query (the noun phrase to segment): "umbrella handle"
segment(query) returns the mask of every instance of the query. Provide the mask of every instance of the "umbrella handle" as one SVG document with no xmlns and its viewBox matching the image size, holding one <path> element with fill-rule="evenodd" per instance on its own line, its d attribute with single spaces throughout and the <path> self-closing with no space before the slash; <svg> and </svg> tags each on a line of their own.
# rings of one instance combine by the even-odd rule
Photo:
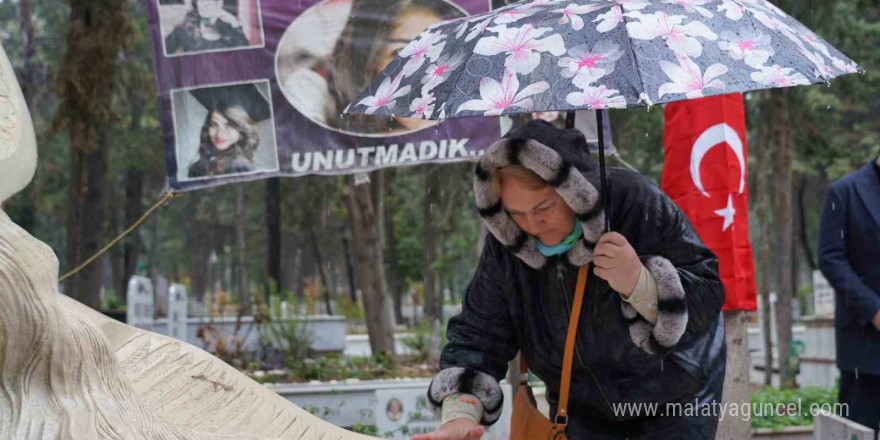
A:
<svg viewBox="0 0 880 440">
<path fill-rule="evenodd" d="M 610 202 L 609 185 L 607 177 L 605 159 L 605 144 L 603 118 L 603 110 L 596 109 L 597 127 L 597 131 L 599 147 L 598 149 L 599 155 L 601 185 L 600 194 L 600 200 L 603 206 L 604 214 L 605 232 L 611 232 L 610 223 Z M 572 114 L 575 112 L 568 112 Z"/>
<path fill-rule="evenodd" d="M 606 197 L 606 194 L 609 194 L 609 186 L 606 175 L 604 130 L 603 121 L 603 110 L 596 109 L 598 142 L 599 146 L 598 150 L 599 154 L 600 174 L 601 181 L 600 198 L 600 203 L 602 204 L 604 213 L 604 232 L 610 232 L 610 197 Z M 572 110 L 566 112 L 566 129 L 573 129 L 575 124 L 575 117 L 576 111 Z"/>
</svg>

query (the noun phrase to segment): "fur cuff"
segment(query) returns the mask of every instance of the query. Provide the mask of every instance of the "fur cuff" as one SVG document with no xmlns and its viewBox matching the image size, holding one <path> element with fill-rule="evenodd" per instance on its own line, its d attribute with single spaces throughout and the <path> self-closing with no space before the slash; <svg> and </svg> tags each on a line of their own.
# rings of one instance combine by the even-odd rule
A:
<svg viewBox="0 0 880 440">
<path fill-rule="evenodd" d="M 515 224 L 503 208 L 500 199 L 492 187 L 491 176 L 497 169 L 514 164 L 520 165 L 534 172 L 551 185 L 576 214 L 583 227 L 584 235 L 566 254 L 570 264 L 579 267 L 593 260 L 592 250 L 604 230 L 604 215 L 599 202 L 599 192 L 577 169 L 567 162 L 553 149 L 533 139 L 504 138 L 498 141 L 488 148 L 476 167 L 474 189 L 477 207 L 484 223 L 492 234 L 509 250 L 534 269 L 541 269 L 546 263 L 546 258 L 538 250 L 533 240 Z"/>
<path fill-rule="evenodd" d="M 455 393 L 463 393 L 470 394 L 478 398 L 483 406 L 483 413 L 481 424 L 485 426 L 489 426 L 497 421 L 501 414 L 503 406 L 503 394 L 498 381 L 489 375 L 470 368 L 450 367 L 439 372 L 431 382 L 428 392 L 428 399 L 435 411 L 441 410 L 443 399 Z"/>
<path fill-rule="evenodd" d="M 631 305 L 623 301 L 621 303 L 622 312 L 627 321 L 631 338 L 635 344 L 651 355 L 668 352 L 678 343 L 686 328 L 688 319 L 687 306 L 685 300 L 685 292 L 677 271 L 670 261 L 663 257 L 655 256 L 645 259 L 644 264 L 656 282 L 658 289 L 658 311 L 657 322 L 653 326 L 641 317 Z"/>
</svg>

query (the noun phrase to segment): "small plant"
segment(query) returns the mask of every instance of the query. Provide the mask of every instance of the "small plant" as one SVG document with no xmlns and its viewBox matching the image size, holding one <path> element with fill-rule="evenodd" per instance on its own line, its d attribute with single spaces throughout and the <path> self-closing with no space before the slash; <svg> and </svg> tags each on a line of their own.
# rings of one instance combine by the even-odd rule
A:
<svg viewBox="0 0 880 440">
<path fill-rule="evenodd" d="M 413 336 L 404 338 L 402 342 L 406 347 L 412 350 L 416 353 L 413 360 L 416 362 L 424 362 L 430 359 L 433 350 L 437 350 L 446 343 L 445 326 L 442 325 L 432 326 L 429 321 L 423 321 L 413 329 Z"/>
<path fill-rule="evenodd" d="M 813 423 L 811 407 L 822 408 L 834 408 L 837 403 L 837 388 L 829 387 L 806 387 L 798 389 L 780 389 L 772 387 L 765 387 L 760 390 L 751 394 L 751 407 L 752 413 L 751 422 L 753 428 L 769 428 L 777 430 L 790 426 L 808 426 Z M 789 407 L 791 404 L 799 410 L 791 414 L 780 414 L 776 411 Z"/>
<path fill-rule="evenodd" d="M 358 423 L 351 428 L 351 431 L 357 433 L 372 436 L 378 436 L 378 429 L 376 425 L 369 425 Z"/>
</svg>

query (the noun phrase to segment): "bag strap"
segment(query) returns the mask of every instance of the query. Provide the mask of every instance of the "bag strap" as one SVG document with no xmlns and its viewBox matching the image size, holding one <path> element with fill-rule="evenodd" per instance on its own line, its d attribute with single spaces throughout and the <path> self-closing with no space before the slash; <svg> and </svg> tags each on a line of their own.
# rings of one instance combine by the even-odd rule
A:
<svg viewBox="0 0 880 440">
<path fill-rule="evenodd" d="M 568 414 L 567 410 L 569 395 L 569 388 L 571 376 L 573 356 L 578 324 L 585 291 L 589 265 L 584 265 L 579 269 L 576 291 L 569 323 L 564 355 L 558 406 L 555 423 L 557 424 L 567 425 L 568 419 Z"/>
<path fill-rule="evenodd" d="M 568 414 L 567 410 L 572 366 L 574 350 L 579 319 L 583 301 L 589 269 L 589 265 L 583 265 L 579 270 L 574 300 L 570 317 L 564 354 L 558 405 L 555 423 L 558 425 L 567 425 L 568 419 Z M 528 373 L 528 368 L 524 357 L 521 352 L 520 357 L 520 373 L 523 375 Z M 527 379 L 521 379 L 521 384 L 526 385 Z"/>
</svg>

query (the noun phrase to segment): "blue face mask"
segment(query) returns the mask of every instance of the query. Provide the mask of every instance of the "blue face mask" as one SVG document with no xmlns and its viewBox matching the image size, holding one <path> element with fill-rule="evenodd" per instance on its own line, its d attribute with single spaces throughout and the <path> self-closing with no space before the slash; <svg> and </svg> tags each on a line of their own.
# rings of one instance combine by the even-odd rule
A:
<svg viewBox="0 0 880 440">
<path fill-rule="evenodd" d="M 583 229 L 581 223 L 575 220 L 574 230 L 564 239 L 559 244 L 552 246 L 547 246 L 541 243 L 541 241 L 536 238 L 535 239 L 538 250 L 546 257 L 548 257 L 564 253 L 570 249 L 583 235 Z"/>
</svg>

